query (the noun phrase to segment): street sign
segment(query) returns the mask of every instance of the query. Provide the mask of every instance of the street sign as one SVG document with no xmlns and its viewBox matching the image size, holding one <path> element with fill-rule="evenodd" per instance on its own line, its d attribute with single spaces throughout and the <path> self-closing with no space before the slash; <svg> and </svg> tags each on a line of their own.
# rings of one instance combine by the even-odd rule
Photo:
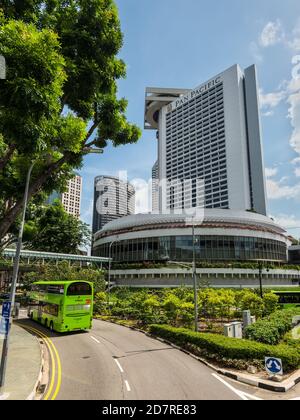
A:
<svg viewBox="0 0 300 420">
<path fill-rule="evenodd" d="M 0 338 L 5 338 L 7 336 L 9 329 L 9 318 L 7 318 L 1 317 L 0 322 Z"/>
<path fill-rule="evenodd" d="M 11 317 L 10 316 L 11 306 L 11 302 L 7 301 L 2 303 L 2 317 L 7 318 Z"/>
<path fill-rule="evenodd" d="M 267 357 L 265 359 L 265 366 L 267 373 L 271 374 L 272 375 L 283 375 L 283 369 L 282 360 L 277 358 Z"/>
</svg>

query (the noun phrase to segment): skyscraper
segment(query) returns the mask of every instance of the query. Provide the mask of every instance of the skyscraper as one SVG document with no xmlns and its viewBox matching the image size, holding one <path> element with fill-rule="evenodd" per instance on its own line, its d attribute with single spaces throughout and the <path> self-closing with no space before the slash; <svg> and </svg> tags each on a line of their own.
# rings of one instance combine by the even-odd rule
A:
<svg viewBox="0 0 300 420">
<path fill-rule="evenodd" d="M 93 234 L 94 234 L 102 229 L 104 225 L 111 221 L 124 216 L 130 215 L 135 213 L 135 189 L 130 183 L 123 181 L 116 177 L 106 176 L 99 176 L 95 178 L 94 185 L 94 199 L 93 222 Z"/>
<path fill-rule="evenodd" d="M 53 201 L 57 199 L 60 200 L 63 206 L 67 213 L 72 215 L 78 218 L 80 217 L 81 199 L 82 193 L 82 177 L 76 174 L 72 179 L 67 182 L 67 188 L 66 192 L 62 193 L 55 191 L 51 194 L 46 203 L 53 203 Z"/>
<path fill-rule="evenodd" d="M 266 203 L 265 180 L 261 136 L 256 68 L 252 66 L 243 71 L 237 64 L 193 90 L 146 88 L 145 128 L 158 130 L 158 177 L 160 182 L 159 193 L 159 210 L 163 212 L 168 210 L 197 207 L 201 203 L 206 208 L 219 208 L 235 210 L 252 210 L 266 216 Z M 165 187 L 161 184 L 165 180 Z"/>
</svg>

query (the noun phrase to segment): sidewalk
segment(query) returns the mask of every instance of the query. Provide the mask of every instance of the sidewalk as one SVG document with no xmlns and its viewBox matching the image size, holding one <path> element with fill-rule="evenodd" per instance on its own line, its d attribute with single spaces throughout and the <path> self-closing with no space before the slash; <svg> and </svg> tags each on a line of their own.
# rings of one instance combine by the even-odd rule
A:
<svg viewBox="0 0 300 420">
<path fill-rule="evenodd" d="M 41 362 L 41 352 L 39 343 L 36 337 L 35 337 L 17 325 L 13 324 L 11 333 L 7 368 L 6 375 L 6 381 L 3 394 L 2 399 L 15 400 L 26 400 L 33 391 L 39 377 Z M 2 350 L 3 340 L 0 339 L 0 351 Z"/>
</svg>

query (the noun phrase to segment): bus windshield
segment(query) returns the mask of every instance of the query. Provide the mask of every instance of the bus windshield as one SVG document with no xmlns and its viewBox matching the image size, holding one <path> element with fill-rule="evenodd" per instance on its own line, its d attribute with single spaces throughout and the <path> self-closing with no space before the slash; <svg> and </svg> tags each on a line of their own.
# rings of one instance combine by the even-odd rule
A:
<svg viewBox="0 0 300 420">
<path fill-rule="evenodd" d="M 82 282 L 78 282 L 70 285 L 67 290 L 67 296 L 89 295 L 92 295 L 92 290 L 91 286 L 87 283 Z"/>
</svg>

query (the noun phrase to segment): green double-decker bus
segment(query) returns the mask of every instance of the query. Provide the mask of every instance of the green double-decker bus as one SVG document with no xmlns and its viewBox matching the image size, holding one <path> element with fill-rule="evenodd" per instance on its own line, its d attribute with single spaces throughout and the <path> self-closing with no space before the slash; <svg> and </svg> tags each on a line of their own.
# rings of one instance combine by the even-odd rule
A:
<svg viewBox="0 0 300 420">
<path fill-rule="evenodd" d="M 36 321 L 56 332 L 66 332 L 84 330 L 90 329 L 92 325 L 93 305 L 93 284 L 85 281 L 72 281 L 50 282 L 41 281 L 32 284 L 31 290 L 28 295 L 29 299 L 29 304 L 28 315 L 31 319 Z"/>
</svg>

